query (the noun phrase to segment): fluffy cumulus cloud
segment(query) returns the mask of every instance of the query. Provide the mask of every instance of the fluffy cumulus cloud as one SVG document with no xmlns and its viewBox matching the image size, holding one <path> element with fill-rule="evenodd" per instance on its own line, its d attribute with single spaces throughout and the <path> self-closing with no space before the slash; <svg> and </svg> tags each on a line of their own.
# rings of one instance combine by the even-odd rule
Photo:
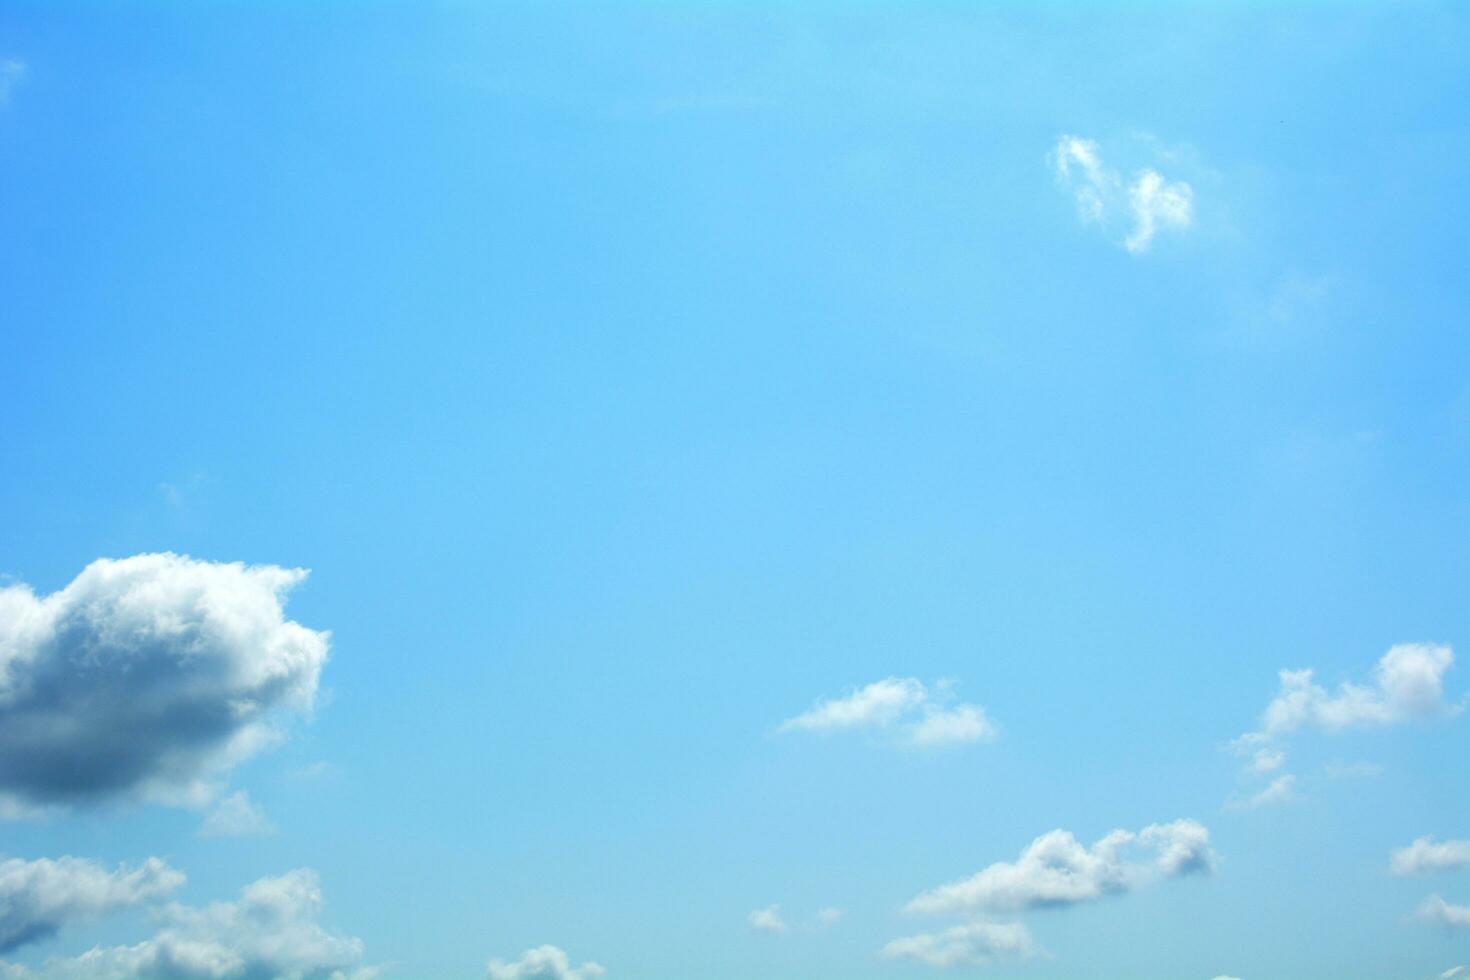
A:
<svg viewBox="0 0 1470 980">
<path fill-rule="evenodd" d="M 488 963 L 487 973 L 489 980 L 593 980 L 604 975 L 605 970 L 595 962 L 587 962 L 574 968 L 567 953 L 554 945 L 544 945 L 539 947 L 526 950 L 518 960 L 509 963 L 495 958 Z"/>
<path fill-rule="evenodd" d="M 788 927 L 780 913 L 778 905 L 774 904 L 751 912 L 747 915 L 747 922 L 752 929 L 759 931 L 773 933 L 784 933 L 788 931 Z"/>
<path fill-rule="evenodd" d="M 943 683 L 929 686 L 914 678 L 891 677 L 867 685 L 840 697 L 820 701 L 808 711 L 785 721 L 780 727 L 782 732 L 802 731 L 822 734 L 865 729 L 889 731 L 896 734 L 900 741 L 917 747 L 934 747 L 993 739 L 999 731 L 980 705 L 951 702 L 950 685 Z"/>
<path fill-rule="evenodd" d="M 1365 727 L 1382 727 L 1410 721 L 1432 719 L 1458 710 L 1444 701 L 1444 676 L 1454 663 L 1453 651 L 1447 646 L 1411 643 L 1395 645 L 1377 662 L 1371 684 L 1342 683 L 1335 694 L 1315 682 L 1312 669 L 1284 670 L 1279 673 L 1280 689 L 1263 713 L 1261 730 L 1253 735 L 1275 737 L 1308 728 L 1330 733 Z"/>
<path fill-rule="evenodd" d="M 246 887 L 237 901 L 216 903 L 200 908 L 172 904 L 161 911 L 162 929 L 152 938 L 132 946 L 98 947 L 71 959 L 51 959 L 37 971 L 21 974 L 39 980 L 286 980 L 372 980 L 378 971 L 360 966 L 362 947 L 361 940 L 335 935 L 318 924 L 323 899 L 315 872 L 302 868 L 278 877 L 261 879 Z"/>
<path fill-rule="evenodd" d="M 1408 846 L 1394 850 L 1391 856 L 1391 869 L 1395 875 L 1412 875 L 1470 868 L 1470 840 L 1435 841 L 1431 835 L 1417 839 Z"/>
<path fill-rule="evenodd" d="M 328 635 L 283 618 L 282 604 L 287 593 L 307 576 L 304 570 L 198 561 L 173 554 L 147 554 L 125 559 L 95 561 L 62 590 L 40 597 L 23 584 L 0 588 L 0 794 L 11 811 L 140 795 L 171 802 L 201 803 L 212 795 L 218 775 L 278 737 L 278 717 L 311 709 L 328 649 Z"/>
<path fill-rule="evenodd" d="M 1056 144 L 1051 159 L 1058 180 L 1074 197 L 1080 219 L 1085 223 L 1106 226 L 1125 220 L 1129 227 L 1120 244 L 1133 254 L 1145 253 L 1161 231 L 1180 231 L 1193 224 L 1193 190 L 1187 182 L 1168 180 L 1154 168 L 1143 168 L 1127 179 L 1104 163 L 1099 145 L 1092 140 L 1064 134 Z"/>
<path fill-rule="evenodd" d="M 1150 825 L 1137 833 L 1116 829 L 1088 848 L 1067 831 L 1058 829 L 1037 838 L 1023 850 L 1017 861 L 994 863 L 968 878 L 953 882 L 917 896 L 906 906 L 909 912 L 923 914 L 1012 913 L 1032 909 L 1070 905 L 1122 893 L 1160 879 L 1208 873 L 1215 863 L 1207 828 L 1193 820 L 1180 820 L 1165 824 Z"/>
<path fill-rule="evenodd" d="M 199 837 L 247 837 L 264 836 L 274 833 L 276 829 L 261 808 L 251 800 L 246 792 L 240 791 L 222 799 L 206 816 L 200 828 Z"/>
<path fill-rule="evenodd" d="M 1463 966 L 1455 966 L 1439 974 L 1440 980 L 1454 980 L 1458 978 L 1470 977 L 1470 968 Z"/>
<path fill-rule="evenodd" d="M 986 964 L 1001 960 L 1025 959 L 1037 955 L 1040 951 L 1026 927 L 1020 923 L 997 923 L 985 921 L 976 921 L 933 933 L 920 934 L 891 941 L 880 951 L 883 957 L 891 959 L 911 959 L 930 966 L 942 968 Z"/>
<path fill-rule="evenodd" d="M 1470 929 L 1470 905 L 1452 904 L 1438 894 L 1432 895 L 1421 904 L 1416 913 L 1421 920 L 1431 924 L 1457 930 Z"/>
<path fill-rule="evenodd" d="M 49 859 L 0 861 L 0 953 L 8 952 L 27 943 L 50 936 L 70 922 L 90 919 L 121 909 L 162 898 L 184 882 L 184 876 L 154 857 L 134 869 L 123 865 L 111 871 L 95 862 L 72 857 Z"/>
</svg>

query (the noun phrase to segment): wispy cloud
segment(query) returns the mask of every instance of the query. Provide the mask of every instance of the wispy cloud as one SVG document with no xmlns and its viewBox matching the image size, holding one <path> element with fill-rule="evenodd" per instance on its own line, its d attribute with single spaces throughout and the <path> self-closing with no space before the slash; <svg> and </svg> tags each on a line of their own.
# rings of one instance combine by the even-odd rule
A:
<svg viewBox="0 0 1470 980">
<path fill-rule="evenodd" d="M 1123 222 L 1129 227 L 1119 243 L 1129 252 L 1139 254 L 1147 252 L 1160 232 L 1181 231 L 1190 227 L 1194 218 L 1194 191 L 1188 182 L 1169 180 L 1153 167 L 1143 167 L 1127 178 L 1104 162 L 1101 149 L 1096 141 L 1073 135 L 1062 135 L 1053 149 L 1051 160 L 1057 179 L 1074 197 L 1079 218 L 1084 223 L 1110 228 Z"/>
<path fill-rule="evenodd" d="M 24 62 L 13 58 L 0 59 L 0 105 L 6 104 L 9 100 L 14 89 L 19 86 L 24 79 L 28 69 Z"/>
<path fill-rule="evenodd" d="M 999 731 L 980 705 L 950 702 L 950 685 L 942 683 L 931 687 L 914 678 L 890 677 L 854 690 L 844 696 L 820 701 L 811 709 L 782 723 L 781 732 L 803 731 L 823 734 L 862 729 L 877 729 L 895 731 L 900 741 L 918 747 L 931 747 L 980 741 L 995 738 Z"/>
<path fill-rule="evenodd" d="M 785 933 L 790 929 L 781 915 L 777 903 L 751 912 L 747 915 L 747 921 L 750 927 L 757 931 L 772 933 Z"/>
<path fill-rule="evenodd" d="M 263 810 L 251 800 L 245 791 L 239 791 L 221 800 L 206 816 L 199 831 L 199 836 L 204 838 L 221 837 L 252 837 L 265 836 L 275 833 L 276 829 Z"/>
<path fill-rule="evenodd" d="M 1470 929 L 1470 905 L 1451 904 L 1438 894 L 1429 896 L 1416 910 L 1416 917 L 1427 923 L 1455 930 Z"/>
<path fill-rule="evenodd" d="M 1232 810 L 1252 810 L 1267 806 L 1288 802 L 1295 799 L 1296 776 L 1292 774 L 1284 774 L 1273 779 L 1265 788 L 1243 800 L 1234 802 L 1229 805 Z"/>
<path fill-rule="evenodd" d="M 996 961 L 1026 959 L 1042 953 L 1024 924 L 976 921 L 932 933 L 920 934 L 891 941 L 882 950 L 880 955 L 889 959 L 909 959 L 937 968 L 988 964 Z"/>
</svg>

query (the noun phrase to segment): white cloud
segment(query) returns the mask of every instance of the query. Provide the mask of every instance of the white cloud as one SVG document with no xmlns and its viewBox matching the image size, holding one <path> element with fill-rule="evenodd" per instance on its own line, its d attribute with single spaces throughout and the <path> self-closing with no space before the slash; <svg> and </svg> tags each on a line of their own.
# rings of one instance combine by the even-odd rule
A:
<svg viewBox="0 0 1470 980">
<path fill-rule="evenodd" d="M 593 980 L 604 975 L 605 970 L 595 962 L 587 962 L 574 968 L 567 953 L 554 945 L 543 945 L 524 952 L 519 960 L 509 963 L 496 959 L 490 961 L 487 968 L 488 980 Z"/>
<path fill-rule="evenodd" d="M 1335 695 L 1313 681 L 1313 669 L 1280 671 L 1280 690 L 1262 715 L 1262 727 L 1256 735 L 1268 737 L 1285 735 L 1307 727 L 1332 734 L 1359 727 L 1382 727 L 1414 720 L 1423 720 L 1454 713 L 1459 709 L 1444 702 L 1443 678 L 1454 662 L 1453 651 L 1447 646 L 1411 643 L 1394 645 L 1376 664 L 1372 685 L 1341 684 Z"/>
<path fill-rule="evenodd" d="M 961 704 L 952 708 L 928 710 L 922 719 L 911 725 L 908 734 L 909 743 L 918 746 L 931 746 L 966 743 L 990 739 L 996 737 L 997 729 L 980 706 L 968 704 Z"/>
<path fill-rule="evenodd" d="M 773 904 L 764 908 L 755 910 L 749 913 L 747 917 L 748 923 L 753 930 L 774 933 L 785 933 L 789 928 L 780 914 L 778 905 Z"/>
<path fill-rule="evenodd" d="M 1452 840 L 1436 842 L 1431 835 L 1417 838 L 1410 846 L 1394 850 L 1391 857 L 1391 868 L 1395 875 L 1412 875 L 1470 868 L 1470 840 Z"/>
<path fill-rule="evenodd" d="M 264 836 L 274 833 L 276 829 L 261 808 L 251 800 L 245 791 L 239 791 L 221 800 L 205 818 L 199 831 L 200 837 L 241 837 Z"/>
<path fill-rule="evenodd" d="M 120 560 L 96 560 L 61 591 L 39 598 L 25 585 L 0 586 L 0 794 L 16 808 L 92 803 L 118 796 L 141 796 L 172 803 L 202 804 L 214 794 L 219 775 L 280 737 L 277 719 L 282 713 L 310 711 L 327 654 L 329 635 L 283 618 L 282 601 L 308 573 L 299 569 L 204 562 L 172 554 L 148 554 Z"/>
<path fill-rule="evenodd" d="M 162 913 L 163 926 L 154 937 L 132 946 L 98 947 L 76 957 L 50 959 L 33 975 L 39 980 L 252 980 L 372 980 L 378 971 L 360 966 L 362 941 L 332 934 L 317 923 L 323 901 L 315 873 L 304 868 L 273 878 L 263 878 L 246 887 L 236 902 L 217 902 L 201 908 L 170 904 Z"/>
<path fill-rule="evenodd" d="M 23 81 L 27 70 L 25 63 L 16 59 L 0 59 L 0 106 L 7 103 L 13 90 Z"/>
<path fill-rule="evenodd" d="M 1085 223 L 1107 226 L 1115 221 L 1115 215 L 1126 215 L 1130 228 L 1120 244 L 1136 255 L 1147 251 L 1160 231 L 1187 229 L 1193 222 L 1193 189 L 1185 181 L 1169 181 L 1153 168 L 1143 168 L 1129 181 L 1104 163 L 1100 149 L 1096 141 L 1064 134 L 1059 138 L 1051 157 L 1056 177 L 1074 196 L 1080 219 Z"/>
<path fill-rule="evenodd" d="M 1130 252 L 1139 253 L 1147 250 L 1159 230 L 1188 228 L 1192 222 L 1193 193 L 1190 185 L 1181 181 L 1168 182 L 1156 171 L 1147 168 L 1139 174 L 1128 190 L 1134 225 L 1124 244 Z"/>
<path fill-rule="evenodd" d="M 816 920 L 819 928 L 829 928 L 835 925 L 840 921 L 844 914 L 844 910 L 836 907 L 827 907 L 819 910 L 816 914 Z"/>
<path fill-rule="evenodd" d="M 892 959 L 912 959 L 930 966 L 942 968 L 990 963 L 1002 959 L 1024 959 L 1037 955 L 1040 951 L 1024 924 L 977 921 L 932 933 L 921 934 L 891 941 L 881 951 L 882 957 Z"/>
<path fill-rule="evenodd" d="M 1432 895 L 1421 904 L 1416 913 L 1417 917 L 1426 922 L 1454 929 L 1470 929 L 1470 905 L 1457 905 L 1446 902 L 1440 895 Z"/>
<path fill-rule="evenodd" d="M 913 678 L 902 679 L 890 677 L 854 691 L 845 697 L 821 701 L 809 711 L 786 721 L 781 726 L 780 731 L 797 731 L 829 732 L 856 728 L 888 725 L 925 702 L 928 695 L 925 685 Z"/>
<path fill-rule="evenodd" d="M 0 954 L 33 941 L 48 937 L 70 922 L 88 919 L 161 898 L 184 883 L 184 876 L 157 858 L 151 858 L 135 869 L 123 865 L 111 871 L 92 861 L 67 856 L 56 859 L 19 860 L 11 859 L 0 861 Z"/>
<path fill-rule="evenodd" d="M 1179 820 L 1171 823 L 1150 825 L 1137 833 L 1116 829 L 1088 848 L 1067 831 L 1056 830 L 1038 837 L 1022 851 L 1018 861 L 994 863 L 970 877 L 921 894 L 908 903 L 906 911 L 923 914 L 1006 913 L 1087 902 L 1111 894 L 1119 894 L 1158 879 L 1211 871 L 1214 863 L 1206 827 L 1192 820 Z M 1144 851 L 1142 860 L 1131 855 Z"/>
<path fill-rule="evenodd" d="M 1463 966 L 1456 966 L 1445 971 L 1439 975 L 1439 980 L 1455 980 L 1453 978 L 1470 977 L 1470 968 Z"/>
<path fill-rule="evenodd" d="M 1094 141 L 1064 134 L 1059 140 L 1053 154 L 1053 164 L 1059 179 L 1070 187 L 1075 194 L 1079 218 L 1087 223 L 1101 223 L 1106 216 L 1107 200 L 1117 194 L 1118 176 L 1105 169 L 1102 164 L 1099 147 Z"/>
<path fill-rule="evenodd" d="M 867 728 L 893 730 L 903 742 L 920 748 L 967 743 L 994 738 L 999 731 L 981 706 L 970 704 L 948 704 L 949 685 L 942 683 L 931 688 L 915 678 L 890 677 L 857 689 L 842 697 L 820 701 L 809 711 L 785 721 L 778 729 L 783 732 L 806 731 L 822 734 Z"/>
<path fill-rule="evenodd" d="M 1268 773 L 1281 768 L 1285 761 L 1285 752 L 1276 749 L 1262 748 L 1254 753 L 1250 767 L 1253 772 L 1260 773 Z"/>
<path fill-rule="evenodd" d="M 1246 770 L 1256 774 L 1273 771 L 1285 759 L 1279 741 L 1305 729 L 1335 735 L 1352 729 L 1382 727 L 1458 714 L 1462 707 L 1444 700 L 1444 677 L 1455 661 L 1452 650 L 1444 645 L 1410 643 L 1394 645 L 1376 664 L 1370 684 L 1341 683 L 1335 693 L 1315 682 L 1313 669 L 1279 670 L 1279 689 L 1262 714 L 1259 728 L 1241 735 L 1230 744 L 1236 752 L 1251 757 Z M 1296 778 L 1283 774 L 1244 804 L 1231 804 L 1239 810 L 1290 799 Z M 1377 775 L 1382 768 L 1365 763 L 1356 766 L 1330 765 L 1326 771 L 1331 778 Z"/>
<path fill-rule="evenodd" d="M 1292 774 L 1284 774 L 1275 778 L 1263 789 L 1243 801 L 1230 804 L 1232 809 L 1241 810 L 1252 810 L 1266 806 L 1288 802 L 1296 798 L 1295 793 L 1296 776 Z"/>
</svg>

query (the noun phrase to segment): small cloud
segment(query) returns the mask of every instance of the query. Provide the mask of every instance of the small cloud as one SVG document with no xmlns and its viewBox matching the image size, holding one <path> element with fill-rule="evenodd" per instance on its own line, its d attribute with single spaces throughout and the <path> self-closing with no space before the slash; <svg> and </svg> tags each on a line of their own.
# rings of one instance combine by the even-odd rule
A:
<svg viewBox="0 0 1470 980">
<path fill-rule="evenodd" d="M 1085 224 L 1109 225 L 1115 223 L 1115 216 L 1124 215 L 1130 227 L 1120 244 L 1132 254 L 1146 253 L 1160 231 L 1183 231 L 1192 225 L 1194 193 L 1188 182 L 1168 180 L 1153 167 L 1141 168 L 1129 181 L 1105 164 L 1098 144 L 1093 140 L 1071 135 L 1062 135 L 1050 156 L 1057 180 L 1073 194 L 1080 220 Z"/>
<path fill-rule="evenodd" d="M 1296 777 L 1291 774 L 1285 774 L 1276 778 L 1265 788 L 1247 799 L 1229 804 L 1231 809 L 1240 810 L 1252 810 L 1267 806 L 1288 802 L 1296 798 L 1295 793 Z"/>
<path fill-rule="evenodd" d="M 1458 905 L 1447 902 L 1437 893 L 1425 900 L 1416 911 L 1416 917 L 1425 922 L 1454 930 L 1470 929 L 1470 905 Z"/>
<path fill-rule="evenodd" d="M 1463 966 L 1456 966 L 1445 971 L 1439 975 L 1439 980 L 1456 980 L 1456 978 L 1461 978 L 1470 977 L 1470 968 Z"/>
<path fill-rule="evenodd" d="M 890 941 L 879 954 L 886 959 L 910 959 L 929 966 L 939 968 L 988 964 L 1000 960 L 1017 960 L 1030 958 L 1043 952 L 1035 943 L 1025 925 L 1021 923 L 997 923 L 986 921 L 976 921 L 934 933 L 921 934 Z"/>
<path fill-rule="evenodd" d="M 802 731 L 823 734 L 862 729 L 891 730 L 897 732 L 899 741 L 917 747 L 934 747 L 993 739 L 999 731 L 981 706 L 972 704 L 948 704 L 950 685 L 942 682 L 931 687 L 915 678 L 890 677 L 854 690 L 845 696 L 820 701 L 811 709 L 782 723 L 778 730 L 782 732 Z"/>
<path fill-rule="evenodd" d="M 27 67 L 25 63 L 17 59 L 0 59 L 0 106 L 8 102 L 13 91 L 22 83 L 27 72 Z"/>
<path fill-rule="evenodd" d="M 1417 875 L 1470 868 L 1470 840 L 1435 841 L 1432 836 L 1422 836 L 1406 847 L 1393 850 L 1391 857 L 1391 869 L 1396 876 Z"/>
<path fill-rule="evenodd" d="M 239 791 L 221 800 L 205 818 L 197 835 L 204 838 L 223 837 L 246 837 L 265 836 L 275 833 L 276 829 L 260 807 L 251 800 L 245 791 Z"/>
<path fill-rule="evenodd" d="M 750 912 L 747 917 L 748 924 L 753 929 L 757 931 L 779 934 L 786 933 L 789 929 L 779 912 L 779 905 L 773 904 L 767 907 Z"/>
<path fill-rule="evenodd" d="M 1284 763 L 1286 757 L 1284 752 L 1276 749 L 1263 748 L 1258 750 L 1254 753 L 1250 767 L 1251 771 L 1258 773 L 1267 773 L 1280 769 Z"/>
<path fill-rule="evenodd" d="M 606 974 L 604 968 L 595 962 L 587 962 L 578 967 L 573 967 L 567 953 L 554 945 L 545 945 L 524 951 L 519 960 L 512 962 L 492 959 L 487 966 L 488 980 L 593 980 Z"/>
<path fill-rule="evenodd" d="M 816 920 L 819 928 L 830 928 L 838 923 L 844 915 L 844 910 L 836 907 L 828 907 L 819 910 L 816 914 Z"/>
</svg>

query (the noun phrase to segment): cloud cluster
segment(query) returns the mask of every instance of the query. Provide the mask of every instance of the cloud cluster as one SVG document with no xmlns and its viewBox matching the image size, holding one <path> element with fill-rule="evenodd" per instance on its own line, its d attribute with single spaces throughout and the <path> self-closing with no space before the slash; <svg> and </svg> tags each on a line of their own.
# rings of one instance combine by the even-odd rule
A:
<svg viewBox="0 0 1470 980">
<path fill-rule="evenodd" d="M 911 959 L 930 966 L 942 968 L 985 964 L 1004 959 L 1026 959 L 1042 953 L 1024 924 L 976 921 L 932 933 L 920 934 L 891 941 L 880 952 L 887 959 Z"/>
<path fill-rule="evenodd" d="M 487 969 L 488 980 L 593 980 L 604 975 L 606 971 L 595 962 L 587 962 L 574 968 L 567 953 L 554 945 L 543 945 L 524 952 L 519 960 L 510 963 L 497 959 L 490 960 Z"/>
<path fill-rule="evenodd" d="M 1413 721 L 1421 721 L 1458 714 L 1462 707 L 1446 700 L 1443 680 L 1455 661 L 1451 647 L 1434 644 L 1410 643 L 1395 645 L 1376 663 L 1370 684 L 1341 683 L 1334 693 L 1316 682 L 1312 668 L 1279 671 L 1279 689 L 1262 714 L 1259 727 L 1236 738 L 1231 744 L 1236 753 L 1248 757 L 1246 772 L 1252 776 L 1275 772 L 1285 766 L 1286 754 L 1280 743 L 1294 734 L 1307 729 L 1331 735 L 1364 728 L 1382 728 Z M 1288 773 L 1276 776 L 1269 785 L 1234 808 L 1249 809 L 1294 798 L 1295 776 Z M 1379 770 L 1370 764 L 1343 766 L 1335 764 L 1327 770 L 1333 778 L 1375 774 Z"/>
<path fill-rule="evenodd" d="M 316 873 L 304 868 L 277 877 L 263 878 L 246 887 L 236 902 L 217 902 L 201 908 L 173 904 L 160 911 L 163 926 L 154 937 L 132 946 L 96 947 L 76 957 L 50 959 L 38 971 L 18 971 L 16 976 L 38 980 L 140 980 L 144 978 L 183 980 L 373 980 L 378 971 L 360 966 L 362 941 L 330 933 L 317 922 L 323 901 Z"/>
<path fill-rule="evenodd" d="M 1374 667 L 1373 683 L 1366 685 L 1342 683 L 1334 695 L 1314 681 L 1313 669 L 1279 671 L 1280 690 L 1264 711 L 1259 735 L 1274 737 L 1309 728 L 1333 734 L 1359 727 L 1382 727 L 1408 721 L 1429 719 L 1458 711 L 1444 701 L 1443 679 L 1455 660 L 1451 648 L 1439 645 L 1410 643 L 1393 646 Z"/>
<path fill-rule="evenodd" d="M 282 604 L 287 592 L 306 577 L 305 570 L 198 561 L 172 554 L 146 554 L 123 560 L 96 560 L 61 591 L 39 598 L 24 584 L 0 588 L 0 793 L 10 810 L 95 802 L 121 796 L 143 796 L 168 802 L 200 804 L 214 793 L 213 778 L 277 738 L 276 716 L 311 709 L 328 648 L 328 635 L 283 618 Z"/>
<path fill-rule="evenodd" d="M 890 677 L 857 689 L 842 697 L 820 701 L 809 711 L 785 721 L 780 727 L 781 732 L 802 731 L 822 734 L 863 729 L 878 729 L 896 732 L 901 742 L 918 747 L 932 747 L 993 739 L 999 731 L 981 706 L 963 703 L 951 704 L 949 698 L 949 685 L 942 683 L 930 687 L 915 678 Z"/>
<path fill-rule="evenodd" d="M 1156 880 L 1212 871 L 1214 860 L 1207 828 L 1193 820 L 1181 820 L 1151 825 L 1136 833 L 1117 829 L 1087 848 L 1069 832 L 1059 829 L 1038 837 L 1022 851 L 1016 862 L 996 862 L 970 877 L 928 891 L 908 902 L 907 911 L 922 914 L 1012 913 L 1034 909 L 1071 905 L 1125 892 Z"/>
<path fill-rule="evenodd" d="M 1080 219 L 1085 223 L 1107 226 L 1118 213 L 1126 214 L 1130 227 L 1121 243 L 1130 253 L 1146 253 L 1159 231 L 1187 229 L 1193 222 L 1193 190 L 1187 182 L 1167 180 L 1153 168 L 1140 169 L 1129 181 L 1104 164 L 1098 144 L 1092 140 L 1065 134 L 1059 138 L 1051 157 L 1058 181 L 1074 195 Z"/>
<path fill-rule="evenodd" d="M 0 862 L 0 953 L 7 953 L 25 944 L 51 936 L 68 923 L 91 919 L 108 913 L 160 899 L 184 883 L 185 877 L 157 858 L 151 858 L 136 868 L 122 866 L 110 871 L 95 862 L 68 856 L 55 859 L 22 860 L 10 859 Z"/>
<path fill-rule="evenodd" d="M 1429 835 L 1417 839 L 1408 846 L 1394 850 L 1391 857 L 1391 871 L 1397 875 L 1416 875 L 1470 868 L 1470 840 L 1452 840 L 1437 842 Z"/>
</svg>

